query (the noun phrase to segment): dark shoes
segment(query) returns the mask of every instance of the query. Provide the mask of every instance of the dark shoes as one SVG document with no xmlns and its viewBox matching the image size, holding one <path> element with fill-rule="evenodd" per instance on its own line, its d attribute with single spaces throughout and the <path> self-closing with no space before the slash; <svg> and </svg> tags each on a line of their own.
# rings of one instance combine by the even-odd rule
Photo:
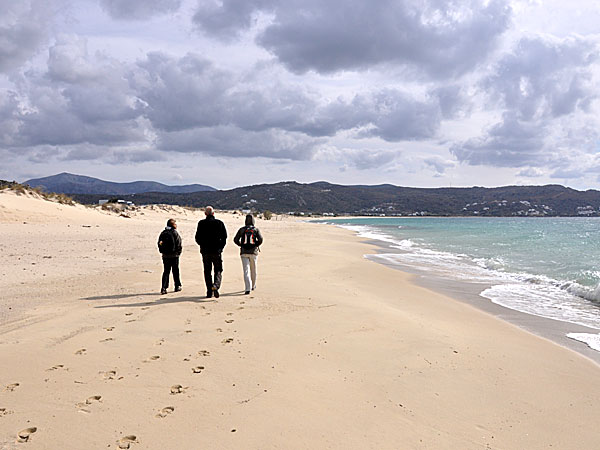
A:
<svg viewBox="0 0 600 450">
<path fill-rule="evenodd" d="M 182 290 L 182 286 L 179 286 L 175 287 L 175 292 L 178 292 Z"/>
<path fill-rule="evenodd" d="M 250 291 L 244 291 L 246 292 L 243 294 L 248 295 L 250 294 Z"/>
<path fill-rule="evenodd" d="M 165 289 L 161 289 L 161 295 L 167 294 L 167 290 Z"/>
<path fill-rule="evenodd" d="M 215 298 L 219 298 L 220 296 L 218 289 L 217 290 L 214 286 L 212 289 L 212 290 L 215 297 Z"/>
<path fill-rule="evenodd" d="M 212 290 L 208 290 L 206 296 L 206 298 L 212 298 L 213 291 Z"/>
</svg>

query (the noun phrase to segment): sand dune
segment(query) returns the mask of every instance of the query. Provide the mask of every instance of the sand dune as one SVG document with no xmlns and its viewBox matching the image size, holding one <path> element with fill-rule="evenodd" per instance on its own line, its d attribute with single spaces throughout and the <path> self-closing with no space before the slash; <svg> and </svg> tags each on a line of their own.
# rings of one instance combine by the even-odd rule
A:
<svg viewBox="0 0 600 450">
<path fill-rule="evenodd" d="M 410 276 L 363 259 L 371 249 L 347 231 L 288 219 L 257 222 L 266 239 L 259 260 L 258 290 L 244 296 L 238 250 L 231 242 L 226 246 L 224 280 L 220 299 L 204 299 L 201 259 L 192 237 L 201 212 L 181 209 L 142 208 L 128 218 L 80 206 L 67 206 L 4 192 L 0 193 L 0 247 L 4 261 L 0 287 L 0 448 L 81 449 L 95 448 L 170 449 L 302 449 L 306 448 L 361 449 L 569 449 L 598 448 L 596 420 L 600 398 L 599 367 L 581 356 L 472 308 L 412 284 Z M 185 246 L 181 261 L 183 291 L 159 296 L 161 263 L 155 240 L 171 214 L 177 218 Z M 243 216 L 220 214 L 231 236 L 243 222 Z"/>
</svg>

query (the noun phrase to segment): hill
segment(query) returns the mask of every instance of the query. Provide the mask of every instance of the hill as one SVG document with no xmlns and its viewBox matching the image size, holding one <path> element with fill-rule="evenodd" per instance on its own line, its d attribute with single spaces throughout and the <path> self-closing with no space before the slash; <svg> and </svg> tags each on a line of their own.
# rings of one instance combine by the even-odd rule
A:
<svg viewBox="0 0 600 450">
<path fill-rule="evenodd" d="M 212 191 L 216 189 L 209 186 L 198 184 L 175 186 L 171 186 L 156 182 L 150 181 L 137 181 L 125 183 L 110 182 L 91 177 L 78 175 L 67 173 L 63 173 L 52 176 L 27 180 L 24 184 L 50 192 L 68 194 L 91 194 L 114 195 L 124 195 L 149 192 L 178 193 L 189 193 L 203 191 Z"/>
<path fill-rule="evenodd" d="M 386 185 L 369 186 L 361 185 L 347 186 L 320 182 L 305 184 L 294 182 L 281 182 L 273 184 L 263 184 L 236 188 L 229 190 L 199 192 L 183 194 L 149 193 L 130 195 L 124 198 L 138 204 L 154 204 L 161 203 L 200 207 L 210 204 L 219 209 L 266 211 L 285 213 L 290 212 L 319 214 L 386 215 L 487 216 L 600 216 L 600 192 L 595 190 L 580 191 L 558 185 L 534 186 L 510 186 L 495 188 L 474 187 L 470 188 L 415 188 Z M 79 202 L 97 203 L 99 196 L 73 195 Z"/>
</svg>

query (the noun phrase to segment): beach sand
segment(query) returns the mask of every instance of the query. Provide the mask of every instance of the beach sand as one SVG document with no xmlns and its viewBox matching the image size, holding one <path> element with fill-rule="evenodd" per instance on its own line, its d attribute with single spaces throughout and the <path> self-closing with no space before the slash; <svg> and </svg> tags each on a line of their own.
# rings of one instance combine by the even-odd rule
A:
<svg viewBox="0 0 600 450">
<path fill-rule="evenodd" d="M 171 449 L 600 449 L 597 419 L 600 402 L 600 367 L 581 355 L 529 333 L 469 305 L 416 285 L 411 275 L 369 261 L 362 256 L 375 250 L 346 230 L 293 219 L 257 221 L 266 241 L 259 257 L 257 290 L 244 296 L 238 249 L 230 242 L 244 216 L 217 212 L 231 235 L 224 253 L 223 285 L 220 299 L 205 299 L 201 259 L 192 236 L 203 212 L 174 208 L 144 208 L 128 218 L 80 206 L 65 206 L 36 198 L 0 192 L 0 246 L 3 262 L 0 281 L 0 449 L 98 449 L 102 448 Z M 155 244 L 167 218 L 176 217 L 185 244 L 181 264 L 183 292 L 159 295 L 162 264 Z"/>
</svg>

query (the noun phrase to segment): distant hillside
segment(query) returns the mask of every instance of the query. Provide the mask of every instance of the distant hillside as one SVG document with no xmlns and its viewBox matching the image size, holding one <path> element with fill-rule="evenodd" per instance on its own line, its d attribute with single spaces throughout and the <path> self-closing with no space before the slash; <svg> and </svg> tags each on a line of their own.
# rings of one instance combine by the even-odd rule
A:
<svg viewBox="0 0 600 450">
<path fill-rule="evenodd" d="M 123 195 L 150 192 L 175 193 L 189 193 L 203 191 L 214 191 L 212 187 L 199 184 L 176 186 L 169 186 L 157 182 L 147 181 L 138 181 L 126 183 L 118 183 L 101 180 L 96 178 L 66 173 L 62 173 L 57 175 L 41 178 L 29 180 L 23 183 L 33 187 L 40 188 L 48 192 L 62 193 L 67 194 L 99 194 L 107 196 L 110 195 Z"/>
<path fill-rule="evenodd" d="M 600 216 L 600 192 L 595 190 L 579 191 L 558 185 L 534 186 L 511 186 L 496 188 L 412 188 L 389 185 L 367 186 L 346 186 L 320 182 L 308 184 L 293 182 L 274 183 L 242 187 L 230 190 L 179 194 L 150 193 L 131 195 L 125 198 L 137 204 L 162 203 L 200 207 L 210 204 L 219 209 L 249 209 L 260 212 L 267 210 L 280 213 L 293 212 L 369 215 L 500 216 Z M 98 196 L 74 195 L 77 200 L 86 203 L 97 203 Z"/>
</svg>

